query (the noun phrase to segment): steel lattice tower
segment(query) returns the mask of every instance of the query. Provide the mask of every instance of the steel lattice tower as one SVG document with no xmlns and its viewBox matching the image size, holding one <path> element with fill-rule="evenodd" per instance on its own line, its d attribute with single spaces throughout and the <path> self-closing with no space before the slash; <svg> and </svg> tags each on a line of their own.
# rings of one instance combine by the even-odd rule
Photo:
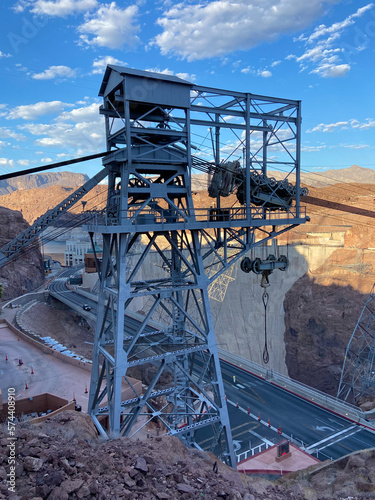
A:
<svg viewBox="0 0 375 500">
<path fill-rule="evenodd" d="M 90 235 L 101 232 L 103 239 L 103 256 L 100 264 L 100 287 L 89 403 L 89 412 L 102 435 L 133 435 L 149 421 L 159 421 L 166 431 L 177 436 L 188 445 L 199 447 L 199 441 L 209 442 L 209 448 L 223 460 L 235 468 L 235 461 L 229 420 L 208 295 L 208 286 L 251 248 L 307 220 L 305 214 L 301 214 L 299 182 L 300 168 L 300 102 L 197 86 L 176 77 L 108 65 L 99 95 L 103 97 L 101 112 L 105 117 L 108 156 L 102 162 L 109 172 L 107 209 L 88 228 Z M 237 144 L 232 147 L 243 155 L 241 205 L 233 208 L 220 208 L 219 198 L 216 208 L 195 209 L 191 187 L 192 169 L 204 166 L 218 172 L 221 167 L 221 141 L 229 141 L 227 134 L 231 134 Z M 289 175 L 294 175 L 293 206 L 280 196 L 281 184 L 267 180 L 268 150 L 280 157 L 276 165 L 284 171 L 284 189 L 290 188 Z M 122 400 L 122 383 L 130 383 L 128 373 L 134 366 L 153 373 L 142 395 L 133 388 L 133 399 Z M 209 164 L 198 151 L 194 158 L 191 134 L 200 130 L 207 134 L 207 128 L 212 128 L 213 160 Z M 257 206 L 250 205 L 252 171 L 259 185 L 268 186 L 268 190 L 258 190 Z M 160 264 L 154 276 L 147 275 L 147 263 L 151 253 L 158 255 Z M 134 314 L 139 308 L 138 301 L 142 300 L 142 314 Z M 133 251 L 141 242 L 143 246 L 140 253 Z M 251 137 L 255 146 L 250 148 Z"/>
<path fill-rule="evenodd" d="M 375 288 L 374 284 L 369 295 L 347 346 L 341 375 L 337 397 L 354 404 L 358 403 L 358 399 L 368 393 L 374 394 L 375 380 L 374 368 L 375 350 L 375 311 L 374 306 Z"/>
</svg>

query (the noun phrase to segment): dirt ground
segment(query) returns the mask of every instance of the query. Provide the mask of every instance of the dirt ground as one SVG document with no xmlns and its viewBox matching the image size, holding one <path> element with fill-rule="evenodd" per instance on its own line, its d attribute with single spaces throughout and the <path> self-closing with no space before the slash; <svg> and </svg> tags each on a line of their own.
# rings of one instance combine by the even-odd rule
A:
<svg viewBox="0 0 375 500">
<path fill-rule="evenodd" d="M 175 436 L 152 437 L 143 441 L 124 437 L 103 441 L 98 437 L 94 426 L 89 416 L 79 412 L 68 411 L 49 418 L 41 424 L 21 423 L 17 426 L 16 455 L 14 470 L 15 483 L 14 492 L 10 488 L 11 473 L 8 458 L 9 431 L 5 425 L 0 425 L 0 499 L 23 500 L 74 500 L 78 499 L 173 500 L 205 499 L 246 500 L 368 500 L 375 498 L 374 449 L 350 455 L 332 463 L 324 463 L 294 474 L 288 474 L 273 483 L 259 477 L 241 474 L 217 460 L 212 454 L 185 447 Z"/>
<path fill-rule="evenodd" d="M 22 320 L 27 329 L 43 337 L 48 336 L 54 339 L 75 353 L 85 357 L 86 359 L 91 360 L 92 358 L 95 325 L 71 310 L 67 311 L 56 309 L 45 303 L 38 302 L 22 314 Z"/>
</svg>

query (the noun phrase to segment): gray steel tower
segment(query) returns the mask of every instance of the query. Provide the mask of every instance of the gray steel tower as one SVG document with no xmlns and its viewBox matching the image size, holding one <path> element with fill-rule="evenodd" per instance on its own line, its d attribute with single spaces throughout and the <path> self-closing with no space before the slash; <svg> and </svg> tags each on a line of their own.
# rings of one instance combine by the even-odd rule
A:
<svg viewBox="0 0 375 500">
<path fill-rule="evenodd" d="M 375 285 L 373 285 L 346 349 L 339 386 L 337 397 L 354 404 L 358 402 L 359 398 L 367 394 L 375 395 L 375 368 L 374 364 L 375 354 L 375 312 L 374 307 Z"/>
<path fill-rule="evenodd" d="M 100 273 L 100 288 L 89 404 L 89 412 L 101 434 L 133 436 L 149 422 L 158 422 L 166 432 L 177 436 L 188 445 L 209 448 L 225 462 L 235 467 L 232 438 L 207 289 L 210 284 L 250 249 L 308 220 L 300 205 L 300 102 L 199 86 L 176 77 L 108 65 L 100 91 L 103 101 L 100 112 L 105 116 L 108 155 L 102 162 L 109 172 L 107 208 L 88 227 L 90 234 L 101 233 L 103 238 L 103 256 L 97 263 Z M 192 192 L 192 169 L 205 171 L 211 180 L 208 194 L 217 200 L 215 207 L 195 208 Z M 142 393 L 137 392 L 128 378 L 132 368 L 148 374 L 148 381 Z M 238 204 L 222 208 L 221 198 L 237 193 Z M 266 175 L 270 164 L 282 172 L 280 181 Z M 121 393 L 126 384 L 133 388 L 133 398 L 123 399 Z M 149 263 L 156 255 L 159 263 L 151 274 Z M 192 142 L 201 144 L 206 136 L 213 152 Z"/>
</svg>

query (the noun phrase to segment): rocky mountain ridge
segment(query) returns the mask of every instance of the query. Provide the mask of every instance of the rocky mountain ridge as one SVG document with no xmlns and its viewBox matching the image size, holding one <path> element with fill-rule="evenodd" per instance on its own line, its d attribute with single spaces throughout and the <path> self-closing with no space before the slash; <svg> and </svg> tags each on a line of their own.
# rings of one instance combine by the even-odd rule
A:
<svg viewBox="0 0 375 500">
<path fill-rule="evenodd" d="M 328 186 L 332 186 L 339 183 L 348 183 L 375 184 L 375 170 L 368 168 L 361 167 L 357 165 L 354 165 L 350 167 L 341 169 L 332 169 L 316 172 L 307 172 L 303 170 L 301 172 L 301 184 L 311 187 L 320 188 Z M 192 191 L 199 191 L 206 190 L 209 183 L 207 174 L 193 174 Z M 280 180 L 285 178 L 285 172 L 270 170 L 268 173 L 268 177 L 273 177 Z M 292 172 L 288 177 L 289 182 L 295 183 L 295 176 Z"/>
<path fill-rule="evenodd" d="M 77 188 L 87 181 L 90 178 L 85 174 L 69 172 L 46 172 L 41 173 L 24 175 L 7 179 L 0 181 L 0 196 L 11 193 L 17 190 L 25 190 L 51 186 L 56 185 L 67 187 L 72 187 Z"/>
</svg>

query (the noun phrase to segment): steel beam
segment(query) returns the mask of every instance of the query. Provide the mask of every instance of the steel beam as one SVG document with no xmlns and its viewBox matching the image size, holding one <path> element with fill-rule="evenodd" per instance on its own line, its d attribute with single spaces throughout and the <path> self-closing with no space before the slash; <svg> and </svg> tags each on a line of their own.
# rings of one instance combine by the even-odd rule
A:
<svg viewBox="0 0 375 500">
<path fill-rule="evenodd" d="M 272 205 L 272 191 L 260 207 L 253 207 L 250 171 L 254 170 L 258 180 L 260 168 L 265 174 L 273 160 L 290 171 L 301 168 L 289 148 L 297 147 L 300 102 L 197 86 L 174 77 L 112 66 L 108 66 L 101 89 L 104 102 L 101 111 L 105 116 L 109 153 L 104 162 L 109 171 L 107 211 L 89 226 L 89 231 L 103 234 L 103 256 L 100 273 L 99 303 L 89 404 L 89 410 L 100 433 L 132 436 L 155 421 L 168 433 L 177 435 L 186 445 L 199 447 L 200 440 L 210 441 L 212 451 L 231 466 L 236 467 L 228 413 L 207 287 L 252 248 L 306 221 L 306 217 L 296 217 L 296 207 L 289 206 L 283 211 Z M 244 206 L 226 210 L 221 217 L 207 207 L 203 215 L 195 208 L 191 188 L 191 175 L 195 164 L 210 169 L 209 160 L 217 169 L 223 155 L 221 141 L 227 141 L 225 134 L 232 134 L 234 141 L 245 149 L 244 176 L 247 182 Z M 213 159 L 194 161 L 192 157 L 192 131 L 208 125 L 215 128 L 215 150 Z M 121 399 L 121 378 L 124 385 L 135 367 L 150 378 L 144 393 Z M 133 310 L 142 312 L 136 332 L 127 328 L 127 318 Z M 243 117 L 244 124 L 228 124 L 220 118 L 231 113 L 236 117 Z M 253 134 L 260 131 L 261 145 L 252 146 Z M 156 258 L 158 263 L 153 277 L 148 270 L 151 261 Z M 286 158 L 274 160 L 275 144 Z M 255 166 L 259 146 L 262 153 L 260 165 Z M 245 136 L 239 139 L 236 130 L 244 130 Z M 280 132 L 284 124 L 289 135 Z M 201 119 L 200 113 L 208 114 L 208 119 Z"/>
</svg>

